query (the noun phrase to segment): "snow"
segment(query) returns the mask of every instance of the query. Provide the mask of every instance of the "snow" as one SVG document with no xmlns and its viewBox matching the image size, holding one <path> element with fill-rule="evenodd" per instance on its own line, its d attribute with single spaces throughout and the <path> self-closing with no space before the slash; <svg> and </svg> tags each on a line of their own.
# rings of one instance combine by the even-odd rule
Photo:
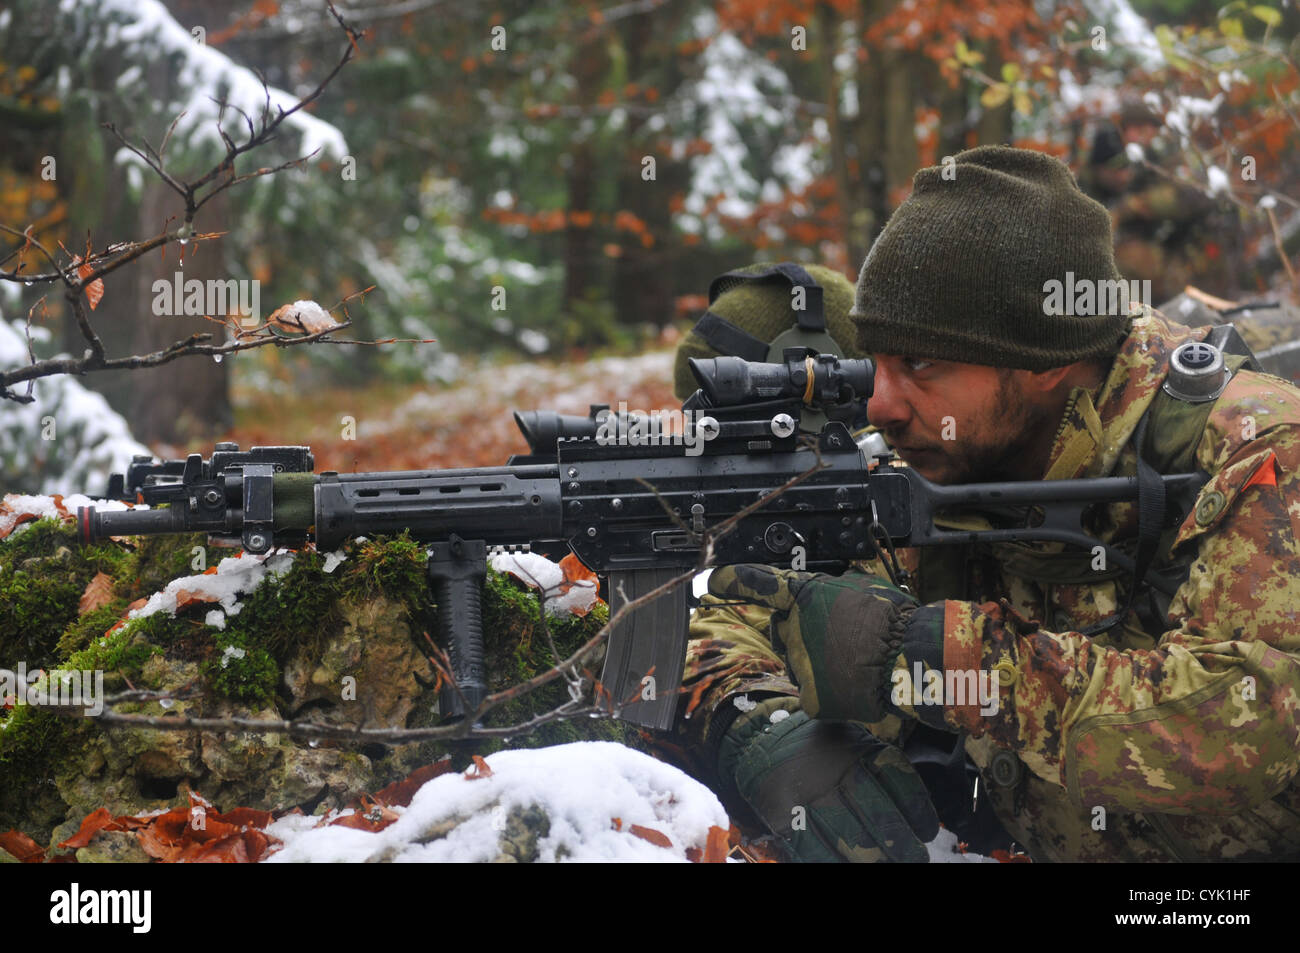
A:
<svg viewBox="0 0 1300 953">
<path fill-rule="evenodd" d="M 32 515 L 39 519 L 62 519 L 63 515 L 51 496 L 41 495 L 6 494 L 3 499 L 3 509 L 0 513 L 0 538 L 20 534 L 25 531 L 29 523 L 19 524 L 15 530 L 16 519 L 24 515 Z M 75 514 L 78 507 L 92 506 L 105 511 L 118 511 L 128 509 L 128 505 L 119 501 L 106 501 L 93 499 L 81 494 L 74 494 L 63 497 L 63 510 L 69 514 Z M 148 506 L 137 506 L 136 509 L 148 509 Z"/>
<path fill-rule="evenodd" d="M 941 827 L 935 839 L 926 845 L 930 863 L 996 863 L 996 859 L 970 852 L 963 853 L 958 848 L 958 839 L 955 833 Z"/>
<path fill-rule="evenodd" d="M 528 552 L 522 553 L 495 553 L 489 560 L 491 568 L 498 572 L 512 574 L 547 594 L 545 605 L 548 614 L 561 615 L 580 610 L 584 612 L 590 609 L 598 597 L 597 585 L 589 580 L 576 581 L 563 593 L 564 573 L 560 566 L 541 554 Z"/>
<path fill-rule="evenodd" d="M 134 439 L 125 420 L 110 408 L 103 396 L 86 388 L 73 376 L 57 375 L 36 380 L 32 391 L 35 401 L 26 405 L 7 400 L 0 421 L 0 478 L 8 487 L 49 494 L 88 489 L 95 493 L 107 485 L 109 473 L 122 470 L 134 454 L 149 454 L 149 449 Z M 6 322 L 0 314 L 0 366 L 11 370 L 29 362 L 22 325 Z M 34 340 L 48 329 L 32 327 Z M 15 392 L 26 395 L 27 384 L 18 384 Z"/>
<path fill-rule="evenodd" d="M 246 649 L 232 645 L 227 645 L 223 651 L 221 658 L 221 668 L 226 669 L 231 659 L 243 659 L 246 655 Z"/>
<path fill-rule="evenodd" d="M 495 859 L 505 818 L 512 811 L 538 805 L 550 819 L 550 832 L 538 842 L 540 862 L 686 862 L 686 847 L 704 848 L 710 826 L 729 828 L 728 817 L 713 792 L 678 769 L 614 742 L 579 742 L 550 748 L 502 751 L 485 758 L 492 775 L 471 780 L 460 774 L 443 775 L 423 785 L 395 823 L 379 833 L 336 827 L 310 828 L 320 819 L 289 815 L 266 829 L 286 844 L 266 862 L 361 862 L 384 859 L 399 862 L 483 862 Z M 659 847 L 629 832 L 636 824 L 665 834 L 673 847 Z M 456 817 L 465 819 L 446 835 L 422 844 L 424 831 Z M 620 819 L 622 830 L 615 829 L 614 818 Z"/>
<path fill-rule="evenodd" d="M 1112 44 L 1127 49 L 1135 56 L 1142 67 L 1148 70 L 1155 70 L 1164 66 L 1165 60 L 1155 35 L 1144 18 L 1137 14 L 1127 0 L 1084 0 L 1084 6 L 1094 18 L 1110 28 Z"/>
<path fill-rule="evenodd" d="M 795 129 L 789 118 L 795 108 L 793 91 L 785 73 L 749 48 L 734 34 L 718 31 L 716 15 L 704 11 L 692 21 L 695 35 L 711 40 L 701 56 L 702 74 L 696 81 L 683 84 L 669 110 L 683 113 L 683 127 L 698 123 L 701 137 L 711 143 L 711 152 L 692 158 L 692 183 L 683 207 L 690 217 L 701 215 L 711 196 L 724 196 L 717 209 L 721 215 L 739 218 L 751 214 L 763 187 L 751 172 L 751 148 L 742 138 L 738 128 L 758 124 L 767 128 L 766 138 L 777 140 L 772 150 L 773 170 L 785 179 L 784 186 L 797 190 L 817 172 L 801 162 L 810 154 L 806 148 L 778 141 Z M 721 230 L 713 222 L 709 232 L 719 238 Z M 824 144 L 828 138 L 821 134 L 818 138 Z"/>
<path fill-rule="evenodd" d="M 287 572 L 295 555 L 287 550 L 277 550 L 270 557 L 256 556 L 241 552 L 238 556 L 225 558 L 217 565 L 215 573 L 195 575 L 174 579 L 162 590 L 152 595 L 145 605 L 128 613 L 128 619 L 147 617 L 161 611 L 174 616 L 177 610 L 178 596 L 183 591 L 191 596 L 218 603 L 226 616 L 236 616 L 244 607 L 237 600 L 240 595 L 250 593 L 270 574 L 279 575 Z"/>
<path fill-rule="evenodd" d="M 1230 192 L 1230 184 L 1228 176 L 1221 168 L 1211 166 L 1207 170 L 1207 176 L 1210 196 L 1226 194 Z"/>
<path fill-rule="evenodd" d="M 1126 156 L 1130 162 L 1136 163 L 1140 163 L 1144 160 L 1145 156 L 1142 146 L 1138 143 L 1134 142 L 1129 142 L 1125 147 Z"/>
<path fill-rule="evenodd" d="M 183 114 L 177 125 L 176 135 L 183 139 L 198 138 L 222 146 L 215 126 L 220 108 L 209 98 L 223 91 L 226 102 L 257 119 L 269 98 L 271 111 L 290 108 L 298 99 L 279 88 L 264 89 L 256 75 L 208 44 L 197 42 L 159 0 L 60 0 L 59 12 L 77 23 L 93 23 L 91 30 L 69 30 L 70 35 L 84 35 L 87 40 L 86 52 L 116 64 L 133 63 L 118 76 L 118 86 L 132 86 L 143 65 L 162 60 L 176 64 L 178 73 L 174 88 L 182 91 L 182 98 L 167 107 L 174 114 Z M 304 156 L 317 151 L 340 159 L 349 152 L 345 139 L 335 127 L 301 110 L 286 119 L 286 127 L 299 133 L 298 153 Z M 226 120 L 232 130 L 240 116 L 227 113 Z"/>
<path fill-rule="evenodd" d="M 418 790 L 408 808 L 392 808 L 400 817 L 383 831 L 371 832 L 327 824 L 351 811 L 331 813 L 324 818 L 288 814 L 265 829 L 285 845 L 265 860 L 269 863 L 488 862 L 500 856 L 499 842 L 509 815 L 536 805 L 550 821 L 549 833 L 537 842 L 539 862 L 686 862 L 686 847 L 704 848 L 710 826 L 728 829 L 730 821 L 714 793 L 678 769 L 614 742 L 579 742 L 541 749 L 501 751 L 485 758 L 492 775 L 473 779 L 453 773 L 430 780 Z M 931 863 L 991 863 L 993 858 L 959 851 L 956 835 L 943 828 L 926 847 Z M 673 846 L 659 847 L 629 832 L 633 824 L 664 834 Z"/>
</svg>

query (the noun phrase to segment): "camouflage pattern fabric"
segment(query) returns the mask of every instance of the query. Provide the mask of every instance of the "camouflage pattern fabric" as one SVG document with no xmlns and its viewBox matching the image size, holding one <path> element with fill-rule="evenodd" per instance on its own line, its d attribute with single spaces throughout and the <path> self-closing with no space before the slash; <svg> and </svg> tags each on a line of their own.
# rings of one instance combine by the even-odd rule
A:
<svg viewBox="0 0 1300 953">
<path fill-rule="evenodd" d="M 1195 450 L 1195 463 L 1211 475 L 1156 566 L 1188 562 L 1188 578 L 1172 599 L 1164 628 L 1145 632 L 1133 616 L 1106 636 L 1088 637 L 1079 631 L 1117 611 L 1131 581 L 1112 570 L 1074 578 L 1057 567 L 1063 548 L 1054 544 L 981 545 L 949 560 L 908 553 L 924 601 L 943 606 L 945 670 L 997 674 L 1000 700 L 993 715 L 970 705 L 944 705 L 947 726 L 967 733 L 966 750 L 983 774 L 985 791 L 1003 825 L 1037 860 L 1300 859 L 1300 503 L 1300 390 L 1279 378 L 1243 371 L 1235 375 L 1213 409 Z M 1149 309 L 1139 318 L 1096 397 L 1080 388 L 1071 395 L 1056 436 L 1046 480 L 1135 474 L 1132 433 L 1158 393 L 1170 352 L 1183 341 L 1203 338 L 1208 330 L 1177 327 Z M 757 607 L 702 607 L 694 617 L 684 690 L 691 693 L 682 729 L 688 739 L 703 740 L 722 702 L 758 686 L 793 697 L 799 694 L 766 636 L 770 612 Z M 1101 507 L 1091 531 L 1109 543 L 1136 537 L 1137 507 L 1127 503 Z M 965 577 L 926 578 L 930 562 L 967 567 Z M 896 737 L 898 721 L 870 725 L 877 738 Z M 900 655 L 900 679 L 914 677 Z M 902 704 L 904 714 L 916 718 L 918 707 Z"/>
</svg>

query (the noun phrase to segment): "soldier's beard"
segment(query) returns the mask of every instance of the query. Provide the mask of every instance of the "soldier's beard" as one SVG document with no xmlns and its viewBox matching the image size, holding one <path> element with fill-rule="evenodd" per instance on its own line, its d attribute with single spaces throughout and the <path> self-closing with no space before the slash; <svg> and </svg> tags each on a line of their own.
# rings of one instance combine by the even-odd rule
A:
<svg viewBox="0 0 1300 953">
<path fill-rule="evenodd" d="M 1056 423 L 1050 412 L 1027 401 L 1012 372 L 999 371 L 997 390 L 977 414 L 970 415 L 958 424 L 952 440 L 942 441 L 910 459 L 905 451 L 900 455 L 924 476 L 936 483 L 947 484 L 1038 479 L 1046 462 L 1034 459 L 1034 450 L 1039 446 L 1045 431 Z M 892 444 L 910 445 L 906 439 L 895 440 L 887 433 Z"/>
</svg>

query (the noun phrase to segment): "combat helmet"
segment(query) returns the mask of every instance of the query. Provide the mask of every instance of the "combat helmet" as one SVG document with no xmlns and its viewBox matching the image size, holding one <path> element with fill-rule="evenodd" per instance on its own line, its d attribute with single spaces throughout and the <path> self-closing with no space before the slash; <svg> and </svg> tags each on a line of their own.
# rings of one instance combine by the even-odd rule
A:
<svg viewBox="0 0 1300 953">
<path fill-rule="evenodd" d="M 841 357 L 859 358 L 868 356 L 854 345 L 855 328 L 848 315 L 854 300 L 854 286 L 845 276 L 828 267 L 785 262 L 752 265 L 724 273 L 710 282 L 708 310 L 680 342 L 675 355 L 674 390 L 678 399 L 685 400 L 698 388 L 687 362 L 689 358 L 707 359 L 727 355 L 754 361 L 779 361 L 785 347 L 802 346 Z"/>
</svg>

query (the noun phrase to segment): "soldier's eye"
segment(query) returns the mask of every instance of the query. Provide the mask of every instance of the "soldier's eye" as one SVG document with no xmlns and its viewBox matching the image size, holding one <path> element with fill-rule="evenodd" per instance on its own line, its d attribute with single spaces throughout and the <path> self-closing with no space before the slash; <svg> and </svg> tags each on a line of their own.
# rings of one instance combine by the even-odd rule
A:
<svg viewBox="0 0 1300 953">
<path fill-rule="evenodd" d="M 908 370 L 914 373 L 925 370 L 933 365 L 933 361 L 908 357 L 904 357 L 903 361 Z"/>
</svg>

